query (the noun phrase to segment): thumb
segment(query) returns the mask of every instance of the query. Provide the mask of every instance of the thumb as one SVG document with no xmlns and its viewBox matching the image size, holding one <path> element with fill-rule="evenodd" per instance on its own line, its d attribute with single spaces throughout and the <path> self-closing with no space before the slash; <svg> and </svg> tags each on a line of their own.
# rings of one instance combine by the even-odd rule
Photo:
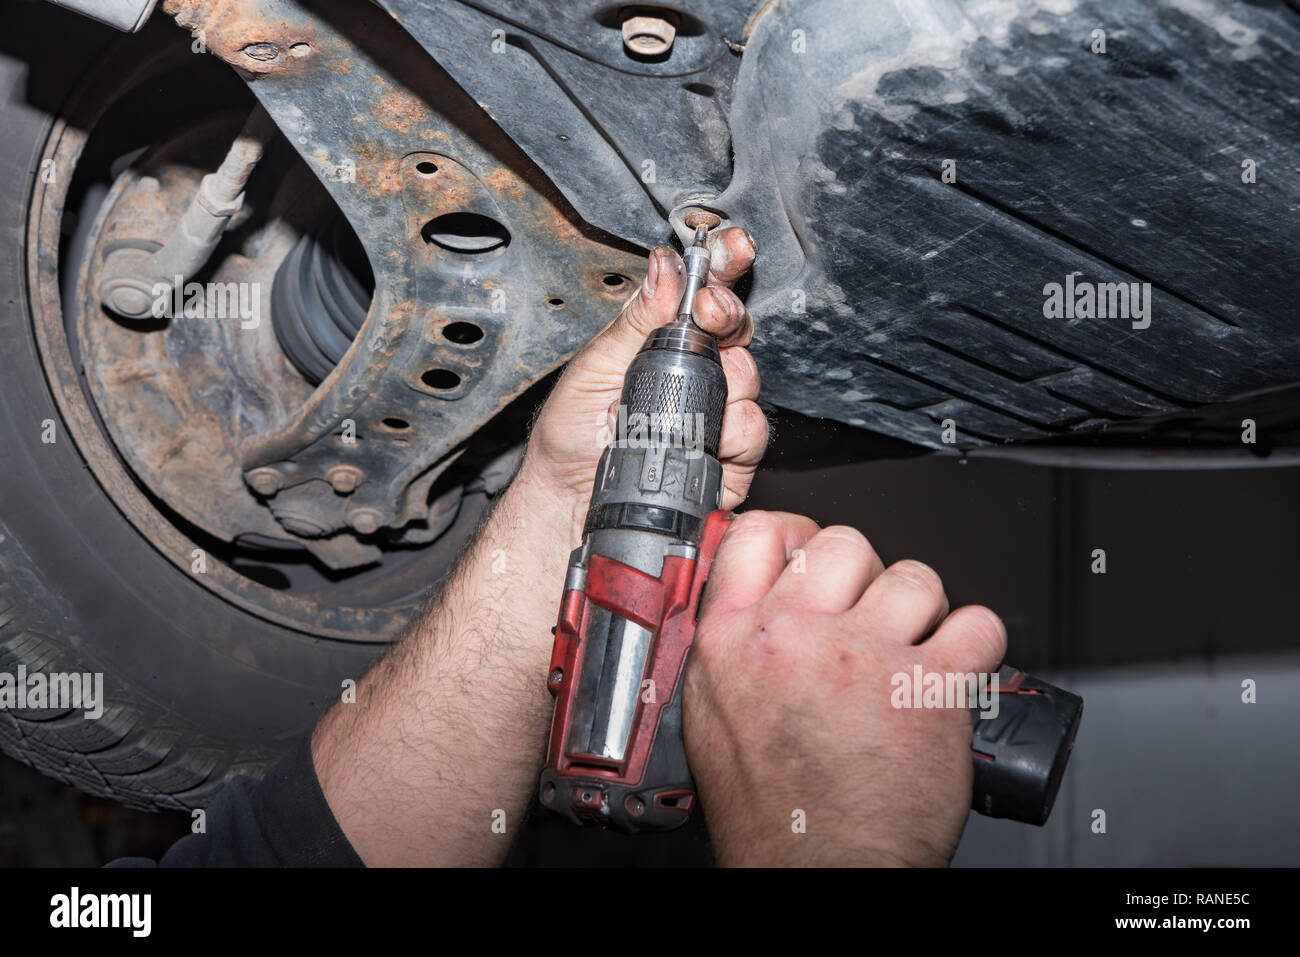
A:
<svg viewBox="0 0 1300 957">
<path fill-rule="evenodd" d="M 646 277 L 615 318 L 574 361 L 583 366 L 593 366 L 600 370 L 615 369 L 621 374 L 652 330 L 674 320 L 684 287 L 684 266 L 680 257 L 670 248 L 658 247 L 650 253 Z"/>
</svg>

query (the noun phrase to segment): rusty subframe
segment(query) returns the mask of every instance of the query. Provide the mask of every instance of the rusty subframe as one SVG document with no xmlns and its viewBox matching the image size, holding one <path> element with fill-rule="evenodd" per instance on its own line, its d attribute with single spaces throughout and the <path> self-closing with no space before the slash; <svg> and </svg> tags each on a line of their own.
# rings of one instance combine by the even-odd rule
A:
<svg viewBox="0 0 1300 957">
<path fill-rule="evenodd" d="M 638 255 L 586 237 L 562 202 L 529 162 L 390 19 L 367 5 L 316 3 L 311 11 L 282 0 L 247 3 L 175 0 L 163 8 L 241 75 L 356 229 L 375 274 L 374 304 L 354 344 L 335 371 L 299 406 L 243 436 L 238 454 L 247 486 L 297 538 L 322 539 L 348 527 L 364 538 L 382 529 L 402 530 L 429 519 L 429 488 L 463 442 L 528 386 L 560 364 L 610 317 L 612 305 L 632 288 L 626 277 L 641 269 Z M 509 242 L 484 254 L 448 248 L 428 239 L 429 225 L 442 217 L 469 214 L 500 225 L 508 232 Z M 349 37 L 383 33 L 384 66 L 372 61 Z M 474 343 L 455 342 L 444 332 L 468 324 L 483 332 Z"/>
<path fill-rule="evenodd" d="M 99 308 L 95 267 L 105 242 L 156 248 L 170 233 L 203 174 L 215 168 L 244 114 L 208 118 L 154 150 L 119 178 L 94 225 L 91 255 L 70 303 L 83 344 L 74 352 L 59 317 L 58 239 L 69 175 L 39 185 L 32 205 L 30 274 L 37 339 L 62 412 L 82 453 L 120 508 L 177 566 L 190 572 L 196 543 L 159 511 L 157 501 L 223 542 L 255 535 L 308 546 L 328 565 L 342 569 L 372 560 L 383 537 L 362 541 L 346 524 L 360 508 L 378 512 L 372 527 L 397 528 L 413 542 L 443 526 L 445 508 L 422 497 L 468 436 L 529 385 L 559 365 L 611 317 L 641 267 L 640 254 L 584 227 L 542 175 L 392 22 L 372 8 L 340 3 L 314 4 L 312 15 L 289 3 L 190 3 L 166 5 L 198 42 L 240 72 L 306 163 L 273 190 L 265 225 L 239 245 L 218 247 L 204 281 L 255 285 L 268 296 L 276 265 L 310 217 L 323 185 L 357 230 L 375 274 L 376 298 L 356 343 L 333 374 L 315 390 L 276 348 L 266 299 L 258 300 L 262 323 L 165 321 L 154 327 L 118 323 Z M 419 601 L 418 590 L 387 608 L 330 604 L 262 586 L 217 562 L 198 580 L 256 614 L 315 634 L 369 640 L 389 639 Z M 115 96 L 189 56 L 186 40 L 179 47 L 105 65 L 87 83 L 49 140 L 45 159 L 64 172 L 75 167 L 90 130 Z M 509 244 L 482 256 L 446 249 L 420 235 L 444 210 L 491 216 L 509 230 Z M 269 506 L 292 512 L 293 494 L 302 495 L 320 530 L 304 536 L 277 519 Z M 382 36 L 387 69 L 380 69 L 344 36 Z M 441 335 L 453 323 L 471 321 L 484 331 L 478 343 L 458 343 Z M 430 386 L 419 378 L 430 369 L 456 371 L 456 387 Z M 82 355 L 97 410 L 80 390 L 76 354 Z M 360 441 L 351 447 L 335 440 L 349 418 Z M 253 478 L 264 467 L 285 476 L 277 488 Z M 384 428 L 385 417 L 402 417 L 408 429 Z"/>
</svg>

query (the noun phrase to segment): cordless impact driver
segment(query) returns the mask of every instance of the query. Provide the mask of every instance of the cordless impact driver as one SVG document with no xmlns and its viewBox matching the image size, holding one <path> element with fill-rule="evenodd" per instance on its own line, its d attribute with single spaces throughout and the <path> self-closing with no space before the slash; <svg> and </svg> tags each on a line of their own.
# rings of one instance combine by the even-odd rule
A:
<svg viewBox="0 0 1300 957">
<path fill-rule="evenodd" d="M 719 509 L 723 471 L 717 456 L 728 389 L 717 342 L 692 319 L 693 303 L 709 272 L 708 226 L 700 224 L 684 253 L 685 287 L 676 321 L 651 332 L 626 372 L 620 404 L 618 433 L 600 458 L 581 545 L 570 555 L 547 684 L 556 704 L 538 796 L 543 805 L 580 824 L 595 824 L 630 833 L 673 829 L 685 823 L 696 801 L 685 752 L 682 725 L 683 680 L 710 565 L 731 518 Z M 1063 775 L 1083 707 L 1081 698 L 1004 665 L 998 673 L 996 717 L 985 718 L 973 707 L 973 808 L 984 814 L 1042 825 L 1048 817 Z"/>
</svg>

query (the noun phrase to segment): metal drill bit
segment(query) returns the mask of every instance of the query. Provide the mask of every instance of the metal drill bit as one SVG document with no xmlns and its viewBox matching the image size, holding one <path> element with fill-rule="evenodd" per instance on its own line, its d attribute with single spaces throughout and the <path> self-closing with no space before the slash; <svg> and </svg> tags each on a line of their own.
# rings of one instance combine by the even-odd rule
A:
<svg viewBox="0 0 1300 957">
<path fill-rule="evenodd" d="M 685 250 L 683 256 L 686 272 L 686 284 L 677 316 L 677 324 L 688 323 L 694 324 L 693 307 L 694 300 L 699 290 L 705 286 L 710 266 L 710 255 L 705 242 L 709 231 L 706 226 L 701 225 L 696 228 L 694 243 Z"/>
</svg>

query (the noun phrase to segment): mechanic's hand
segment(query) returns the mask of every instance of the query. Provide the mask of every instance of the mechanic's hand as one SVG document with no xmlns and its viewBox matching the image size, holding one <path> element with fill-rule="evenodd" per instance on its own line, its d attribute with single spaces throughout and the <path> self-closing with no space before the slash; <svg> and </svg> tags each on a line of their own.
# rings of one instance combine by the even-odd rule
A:
<svg viewBox="0 0 1300 957">
<path fill-rule="evenodd" d="M 902 672 L 910 681 L 916 663 L 927 673 L 991 673 L 1006 650 L 1004 625 L 989 609 L 970 605 L 950 614 L 941 581 L 928 566 L 904 560 L 885 569 L 865 537 L 849 527 L 819 529 L 809 518 L 780 513 L 748 512 L 733 522 L 713 563 L 686 682 L 684 705 L 687 749 L 719 863 L 731 865 L 945 865 L 951 860 L 970 809 L 972 724 L 967 708 L 893 708 L 891 677 Z"/>
<path fill-rule="evenodd" d="M 619 402 L 625 371 L 651 329 L 674 321 L 685 283 L 683 261 L 672 249 L 660 247 L 651 252 L 646 279 L 630 297 L 615 320 L 570 362 L 536 420 L 520 477 L 556 488 L 572 502 L 579 528 L 589 501 L 597 465 L 609 434 L 604 425 Z M 755 401 L 759 390 L 758 370 L 746 347 L 753 335 L 753 319 L 730 287 L 751 267 L 756 250 L 751 236 L 740 228 L 727 228 L 710 235 L 711 266 L 708 285 L 697 294 L 693 312 L 699 325 L 718 339 L 729 391 L 719 451 L 723 469 L 722 509 L 733 509 L 745 498 L 754 471 L 767 445 L 767 423 Z"/>
</svg>

